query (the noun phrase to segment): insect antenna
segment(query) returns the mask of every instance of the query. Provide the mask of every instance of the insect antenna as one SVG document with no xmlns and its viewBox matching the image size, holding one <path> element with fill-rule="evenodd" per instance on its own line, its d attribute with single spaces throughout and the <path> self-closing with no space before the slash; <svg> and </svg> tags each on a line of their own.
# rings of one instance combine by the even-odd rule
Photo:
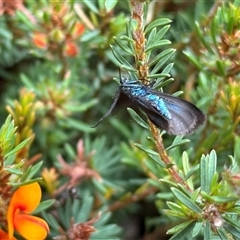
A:
<svg viewBox="0 0 240 240">
<path fill-rule="evenodd" d="M 99 121 L 93 126 L 91 127 L 93 128 L 97 127 L 101 122 L 103 119 L 104 119 L 111 113 L 115 106 L 119 98 L 120 94 L 120 89 L 117 89 L 115 93 L 115 96 L 114 96 L 112 104 L 109 109 Z"/>
</svg>

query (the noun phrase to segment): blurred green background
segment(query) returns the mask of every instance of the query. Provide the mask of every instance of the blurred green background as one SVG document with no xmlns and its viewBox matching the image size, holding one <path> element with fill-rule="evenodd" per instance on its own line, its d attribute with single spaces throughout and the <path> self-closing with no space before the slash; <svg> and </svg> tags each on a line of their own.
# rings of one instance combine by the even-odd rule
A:
<svg viewBox="0 0 240 240">
<path fill-rule="evenodd" d="M 17 128 L 16 146 L 28 137 L 32 140 L 15 157 L 15 164 L 24 159 L 27 167 L 42 163 L 35 177 L 42 177 L 41 183 L 44 200 L 55 199 L 55 203 L 43 212 L 43 217 L 49 223 L 51 232 L 49 239 L 60 235 L 59 226 L 66 232 L 71 231 L 71 218 L 76 224 L 94 220 L 87 225 L 94 225 L 95 232 L 87 234 L 82 229 L 82 239 L 152 239 L 239 239 L 239 187 L 240 137 L 240 85 L 239 81 L 240 57 L 240 11 L 238 1 L 146 1 L 89 0 L 53 1 L 42 0 L 38 1 L 5 1 L 0 8 L 0 121 L 2 125 L 10 113 Z M 153 26 L 145 36 L 147 43 L 162 30 L 162 38 L 152 43 L 148 63 L 155 58 L 160 57 L 149 69 L 149 75 L 159 61 L 158 71 L 154 73 L 164 91 L 172 94 L 176 93 L 181 97 L 196 104 L 207 116 L 206 124 L 189 137 L 177 137 L 163 134 L 162 138 L 167 155 L 172 162 L 171 166 L 167 166 L 157 151 L 151 131 L 140 126 L 128 113 L 125 99 L 118 103 L 114 112 L 96 128 L 92 128 L 110 107 L 118 82 L 113 80 L 119 76 L 118 65 L 122 67 L 122 75 L 128 77 L 139 76 L 139 64 L 136 60 L 136 53 L 129 47 L 134 40 L 130 35 L 137 24 L 133 18 L 133 8 L 139 5 L 144 9 L 142 16 L 145 26 Z M 185 184 L 176 181 L 168 170 L 174 165 Z M 168 23 L 161 25 L 161 19 L 169 19 Z M 214 214 L 208 207 L 216 206 Z M 164 57 L 159 56 L 166 50 Z M 224 222 L 218 226 L 217 221 Z M 144 114 L 138 113 L 145 119 Z"/>
</svg>

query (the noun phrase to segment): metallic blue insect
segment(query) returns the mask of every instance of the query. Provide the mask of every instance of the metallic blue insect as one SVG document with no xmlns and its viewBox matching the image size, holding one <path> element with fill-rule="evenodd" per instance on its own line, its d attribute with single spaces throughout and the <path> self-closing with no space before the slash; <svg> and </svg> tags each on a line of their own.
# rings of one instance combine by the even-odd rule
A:
<svg viewBox="0 0 240 240">
<path fill-rule="evenodd" d="M 118 100 L 121 93 L 125 94 L 131 101 L 143 111 L 144 111 L 153 124 L 160 129 L 165 130 L 168 134 L 173 135 L 183 135 L 192 134 L 197 128 L 205 123 L 205 116 L 200 109 L 191 103 L 180 98 L 164 93 L 158 91 L 153 89 L 154 81 L 150 85 L 145 85 L 137 81 L 128 79 L 124 77 L 120 77 L 120 84 L 119 88 L 116 92 L 112 105 L 102 118 L 98 122 L 94 127 L 95 127 L 105 118 L 109 115 L 114 108 Z"/>
</svg>

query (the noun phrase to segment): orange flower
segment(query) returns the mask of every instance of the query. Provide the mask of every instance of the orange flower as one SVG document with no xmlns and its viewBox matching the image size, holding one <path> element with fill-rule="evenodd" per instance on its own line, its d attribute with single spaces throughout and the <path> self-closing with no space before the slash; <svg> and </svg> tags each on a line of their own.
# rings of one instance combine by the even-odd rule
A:
<svg viewBox="0 0 240 240">
<path fill-rule="evenodd" d="M 83 24 L 78 22 L 78 23 L 75 24 L 73 31 L 73 36 L 76 37 L 80 36 L 83 32 L 84 32 L 85 28 Z"/>
<path fill-rule="evenodd" d="M 34 211 L 39 204 L 41 199 L 41 189 L 38 183 L 34 183 L 19 187 L 13 195 L 13 197 L 11 198 L 7 213 L 8 231 L 9 238 L 10 240 L 13 236 L 14 229 L 19 232 L 20 235 L 27 239 L 35 239 L 40 240 L 45 239 L 49 231 L 48 224 L 42 219 L 34 216 L 28 215 L 33 211 Z"/>
<path fill-rule="evenodd" d="M 7 233 L 0 229 L 0 239 L 3 240 L 16 240 L 16 238 L 12 237 L 10 238 L 8 233 Z"/>
<path fill-rule="evenodd" d="M 65 47 L 65 52 L 67 56 L 75 57 L 78 53 L 78 48 L 76 44 L 72 42 L 68 42 Z"/>
<path fill-rule="evenodd" d="M 38 47 L 43 49 L 47 47 L 47 38 L 45 34 L 41 33 L 35 33 L 33 36 L 33 43 Z"/>
</svg>

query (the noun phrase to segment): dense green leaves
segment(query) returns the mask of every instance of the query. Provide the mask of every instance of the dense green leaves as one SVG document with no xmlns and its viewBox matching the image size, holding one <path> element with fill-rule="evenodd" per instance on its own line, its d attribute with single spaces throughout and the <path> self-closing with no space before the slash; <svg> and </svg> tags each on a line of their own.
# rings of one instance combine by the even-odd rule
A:
<svg viewBox="0 0 240 240">
<path fill-rule="evenodd" d="M 0 43 L 1 111 L 0 145 L 2 205 L 6 207 L 16 187 L 38 181 L 41 185 L 44 200 L 34 213 L 41 214 L 50 226 L 50 238 L 69 238 L 68 234 L 72 226 L 95 228 L 95 232 L 82 239 L 138 239 L 141 235 L 128 236 L 129 232 L 141 229 L 145 238 L 163 239 L 160 229 L 166 229 L 170 239 L 198 240 L 240 239 L 239 177 L 240 154 L 239 125 L 240 104 L 239 79 L 239 4 L 235 1 L 228 5 L 217 1 L 197 1 L 189 5 L 177 0 L 162 4 L 156 1 L 129 1 L 105 0 L 83 1 L 50 2 L 44 1 L 29 1 L 10 16 L 3 10 L 0 17 Z M 155 130 L 125 97 L 120 98 L 112 114 L 96 128 L 90 128 L 106 113 L 117 86 L 113 77 L 119 77 L 118 67 L 122 75 L 146 84 L 151 82 L 154 88 L 181 97 L 194 103 L 207 115 L 206 125 L 190 136 L 170 136 L 164 131 Z M 18 98 L 18 91 L 23 88 L 34 95 L 35 101 L 22 102 Z M 7 117 L 5 106 L 13 106 L 17 102 L 28 107 L 21 112 L 19 107 L 11 112 L 12 116 Z M 31 115 L 26 113 L 31 104 L 37 104 Z M 137 219 L 145 223 L 145 227 L 135 225 Z M 74 196 L 70 190 L 75 190 Z M 32 131 L 31 138 L 28 130 Z"/>
</svg>

